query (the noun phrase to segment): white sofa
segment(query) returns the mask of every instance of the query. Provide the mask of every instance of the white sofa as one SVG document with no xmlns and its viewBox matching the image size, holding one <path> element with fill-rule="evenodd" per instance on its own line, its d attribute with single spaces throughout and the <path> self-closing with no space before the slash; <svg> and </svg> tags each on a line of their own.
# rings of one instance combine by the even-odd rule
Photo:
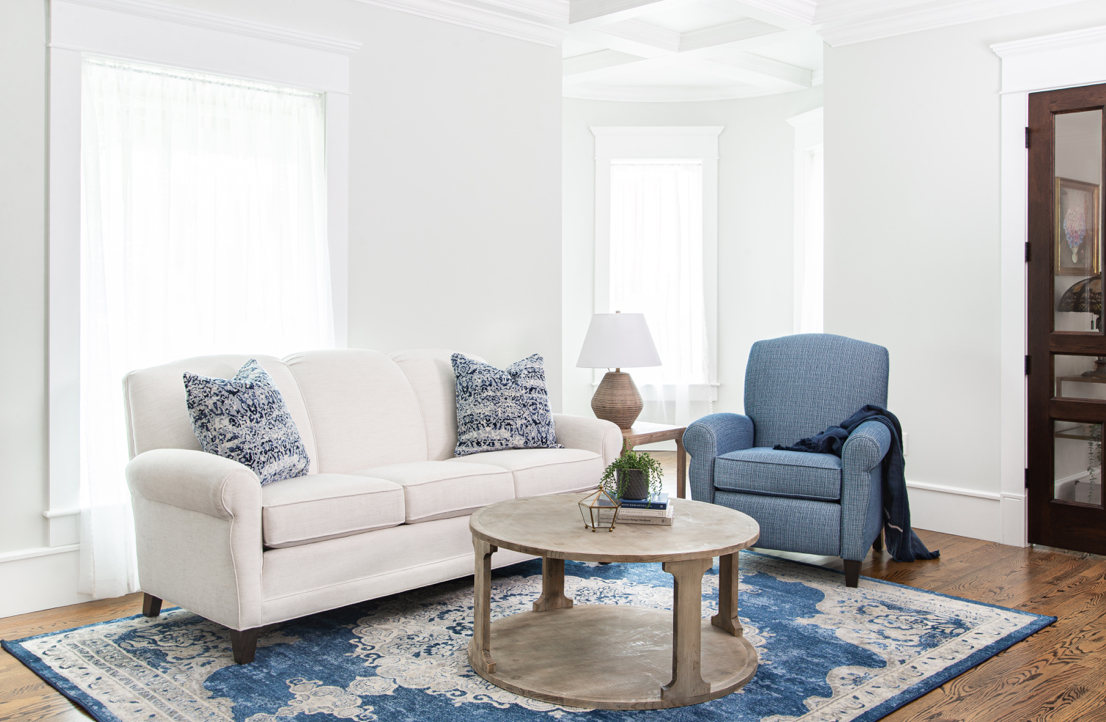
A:
<svg viewBox="0 0 1106 722">
<path fill-rule="evenodd" d="M 474 555 L 467 521 L 474 510 L 503 499 L 595 489 L 604 467 L 621 452 L 622 434 L 612 422 L 554 414 L 559 449 L 502 450 L 456 458 L 455 380 L 448 350 L 418 350 L 387 354 L 365 350 L 333 350 L 298 354 L 282 359 L 254 356 L 277 383 L 312 461 L 307 476 L 261 485 L 255 473 L 240 463 L 201 451 L 187 415 L 182 372 L 229 379 L 250 356 L 200 357 L 132 372 L 123 380 L 131 459 L 126 471 L 133 502 L 140 578 L 147 616 L 157 616 L 164 599 L 230 628 L 235 662 L 252 662 L 259 627 L 473 573 Z M 493 557 L 496 567 L 528 558 L 503 550 Z"/>
</svg>

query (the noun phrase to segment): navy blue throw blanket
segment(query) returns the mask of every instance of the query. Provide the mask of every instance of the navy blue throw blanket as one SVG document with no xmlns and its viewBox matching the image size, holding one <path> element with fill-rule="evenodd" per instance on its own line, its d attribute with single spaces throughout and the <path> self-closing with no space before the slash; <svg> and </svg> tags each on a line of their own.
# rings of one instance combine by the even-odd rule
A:
<svg viewBox="0 0 1106 722">
<path fill-rule="evenodd" d="M 884 519 L 884 528 L 886 547 L 895 561 L 910 562 L 920 559 L 925 560 L 939 557 L 939 551 L 930 552 L 911 528 L 901 441 L 901 427 L 895 415 L 880 406 L 871 404 L 865 406 L 849 418 L 813 437 L 802 439 L 788 448 L 777 444 L 774 449 L 816 453 L 832 454 L 840 457 L 846 440 L 851 433 L 865 421 L 875 421 L 884 424 L 890 432 L 892 439 L 889 452 L 882 459 L 882 492 Z"/>
</svg>

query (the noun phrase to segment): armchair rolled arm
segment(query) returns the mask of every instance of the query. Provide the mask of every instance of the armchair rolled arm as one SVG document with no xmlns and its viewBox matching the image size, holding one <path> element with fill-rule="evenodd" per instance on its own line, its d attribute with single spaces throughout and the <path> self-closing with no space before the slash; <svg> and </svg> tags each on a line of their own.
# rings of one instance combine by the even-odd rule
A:
<svg viewBox="0 0 1106 722">
<path fill-rule="evenodd" d="M 155 449 L 139 454 L 126 466 L 126 477 L 131 493 L 149 500 L 227 520 L 244 515 L 259 515 L 261 506 L 261 487 L 257 475 L 249 468 L 241 463 L 202 451 L 175 449 Z"/>
<path fill-rule="evenodd" d="M 892 434 L 884 424 L 878 421 L 866 421 L 853 430 L 842 449 L 842 487 L 841 491 L 842 521 L 841 557 L 848 560 L 862 560 L 879 532 L 883 521 L 882 501 L 883 485 L 882 461 L 889 451 L 893 442 Z"/>
<path fill-rule="evenodd" d="M 614 461 L 622 452 L 623 438 L 620 428 L 612 422 L 595 418 L 562 414 L 553 414 L 557 442 L 563 446 L 591 451 L 601 455 L 605 467 Z"/>
<path fill-rule="evenodd" d="M 891 433 L 883 423 L 876 421 L 865 421 L 851 432 L 842 449 L 842 455 L 843 465 L 854 465 L 858 469 L 869 471 L 880 463 L 889 450 L 892 442 Z"/>
<path fill-rule="evenodd" d="M 714 463 L 717 456 L 738 450 L 752 448 L 754 441 L 754 424 L 748 416 L 730 413 L 718 413 L 703 417 L 692 423 L 684 433 L 683 442 L 686 451 L 692 458 L 689 475 L 692 499 L 713 503 L 714 495 Z"/>
</svg>

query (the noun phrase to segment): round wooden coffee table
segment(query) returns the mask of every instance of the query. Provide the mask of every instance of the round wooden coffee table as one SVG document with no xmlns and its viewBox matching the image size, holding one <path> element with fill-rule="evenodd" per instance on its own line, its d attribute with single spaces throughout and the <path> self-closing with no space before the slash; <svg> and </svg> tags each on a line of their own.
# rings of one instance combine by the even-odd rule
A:
<svg viewBox="0 0 1106 722">
<path fill-rule="evenodd" d="M 726 695 L 746 685 L 757 669 L 756 649 L 744 638 L 738 615 L 738 552 L 758 541 L 759 525 L 749 516 L 721 506 L 673 498 L 675 520 L 672 527 L 618 524 L 613 532 L 593 532 L 585 528 L 577 505 L 583 493 L 517 499 L 496 503 L 473 514 L 469 523 L 475 549 L 474 634 L 468 649 L 471 668 L 493 684 L 519 694 L 557 704 L 610 709 L 652 709 L 692 705 Z M 674 576 L 674 600 L 672 612 L 619 605 L 575 605 L 564 593 L 564 563 L 566 559 L 597 562 L 663 562 L 663 569 Z M 490 622 L 491 556 L 499 547 L 543 557 L 543 588 L 531 611 Z M 702 576 L 720 556 L 719 612 L 708 621 L 701 618 Z"/>
</svg>

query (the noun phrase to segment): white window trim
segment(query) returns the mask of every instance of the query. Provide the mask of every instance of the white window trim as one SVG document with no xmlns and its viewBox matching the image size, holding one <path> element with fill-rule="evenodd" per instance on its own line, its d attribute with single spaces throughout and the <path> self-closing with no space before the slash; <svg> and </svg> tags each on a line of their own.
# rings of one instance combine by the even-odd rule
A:
<svg viewBox="0 0 1106 722">
<path fill-rule="evenodd" d="M 50 4 L 49 80 L 48 259 L 49 508 L 42 514 L 48 519 L 50 548 L 79 544 L 80 210 L 81 64 L 84 54 L 116 57 L 233 76 L 324 93 L 328 198 L 328 230 L 335 326 L 335 345 L 344 348 L 348 337 L 348 159 L 349 137 L 349 57 L 361 44 L 147 0 L 52 0 Z"/>
<path fill-rule="evenodd" d="M 1000 355 L 1000 478 L 1001 543 L 1023 547 L 1027 545 L 1027 509 L 1024 485 L 1026 462 L 1026 379 L 1024 373 L 1024 356 L 1026 351 L 1026 272 L 1024 244 L 1027 240 L 1027 203 L 1028 159 L 1025 144 L 1025 129 L 1028 125 L 1028 93 L 1106 82 L 1106 25 L 1074 31 L 991 45 L 992 50 L 1001 58 L 1001 126 Z"/>
<path fill-rule="evenodd" d="M 611 162 L 615 160 L 640 159 L 645 160 L 667 159 L 694 160 L 702 162 L 704 294 L 709 351 L 709 383 L 691 386 L 693 398 L 717 401 L 718 374 L 718 138 L 725 126 L 664 126 L 594 127 L 590 129 L 595 137 L 595 313 L 608 313 L 618 309 L 609 308 L 610 286 L 610 236 Z"/>
<path fill-rule="evenodd" d="M 824 108 L 820 107 L 785 120 L 794 128 L 794 254 L 793 303 L 793 332 L 800 332 L 802 287 L 804 281 L 807 208 L 807 197 L 809 190 L 809 179 L 813 153 L 824 148 Z"/>
</svg>

